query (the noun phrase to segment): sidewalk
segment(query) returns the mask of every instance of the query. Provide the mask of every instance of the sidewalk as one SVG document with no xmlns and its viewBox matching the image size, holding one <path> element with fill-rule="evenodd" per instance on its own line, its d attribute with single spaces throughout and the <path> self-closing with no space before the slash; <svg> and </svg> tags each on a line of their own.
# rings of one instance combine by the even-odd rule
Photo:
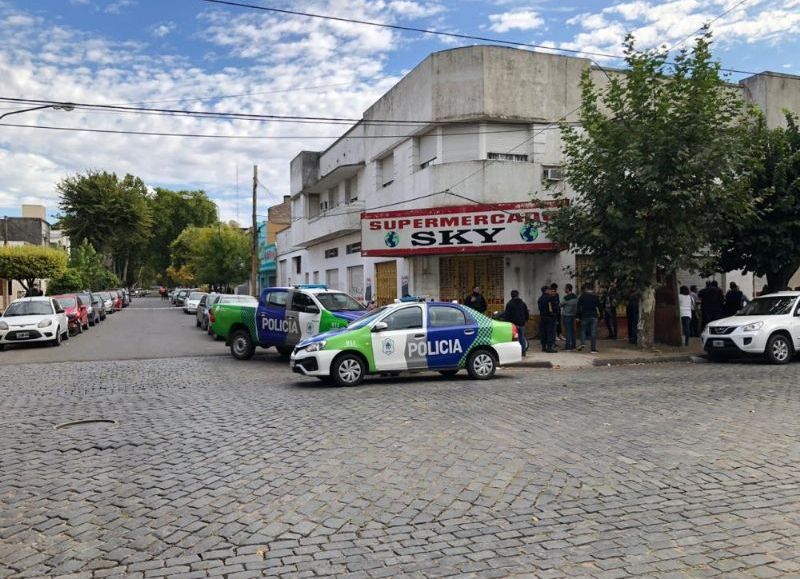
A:
<svg viewBox="0 0 800 579">
<path fill-rule="evenodd" d="M 517 366 L 540 368 L 579 368 L 599 366 L 611 366 L 631 364 L 640 364 L 699 361 L 698 357 L 704 354 L 699 338 L 692 338 L 688 347 L 679 347 L 657 344 L 654 350 L 646 351 L 628 343 L 625 339 L 620 340 L 598 339 L 597 345 L 599 352 L 595 354 L 590 354 L 588 346 L 582 351 L 564 351 L 560 349 L 564 342 L 556 342 L 559 351 L 555 354 L 540 352 L 540 342 L 530 340 L 527 354 Z"/>
</svg>

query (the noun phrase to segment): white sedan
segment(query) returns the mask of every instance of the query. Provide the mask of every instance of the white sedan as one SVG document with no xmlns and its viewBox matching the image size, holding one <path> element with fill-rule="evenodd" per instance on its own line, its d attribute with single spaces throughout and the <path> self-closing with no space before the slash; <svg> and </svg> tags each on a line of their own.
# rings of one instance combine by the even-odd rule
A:
<svg viewBox="0 0 800 579">
<path fill-rule="evenodd" d="M 192 292 L 184 299 L 183 312 L 189 314 L 194 313 L 196 314 L 198 307 L 199 303 L 203 296 L 208 295 L 204 292 Z"/>
<path fill-rule="evenodd" d="M 56 346 L 60 345 L 61 341 L 69 338 L 67 317 L 60 305 L 50 297 L 41 296 L 39 297 L 30 297 L 18 299 L 12 302 L 0 318 L 0 350 L 4 349 L 6 345 L 33 342 L 48 342 Z"/>
</svg>

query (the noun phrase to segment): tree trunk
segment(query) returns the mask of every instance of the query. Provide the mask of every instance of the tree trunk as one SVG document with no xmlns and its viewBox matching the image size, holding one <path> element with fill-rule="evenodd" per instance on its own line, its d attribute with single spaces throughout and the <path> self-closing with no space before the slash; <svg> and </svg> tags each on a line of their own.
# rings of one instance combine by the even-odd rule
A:
<svg viewBox="0 0 800 579">
<path fill-rule="evenodd" d="M 799 262 L 793 262 L 774 272 L 770 272 L 766 273 L 768 289 L 773 292 L 778 291 L 782 291 L 788 287 L 791 278 L 798 269 Z"/>
<path fill-rule="evenodd" d="M 641 349 L 652 349 L 654 345 L 655 313 L 655 284 L 654 282 L 642 290 L 639 302 L 639 318 L 637 330 L 637 342 Z"/>
<path fill-rule="evenodd" d="M 126 287 L 127 287 L 127 272 L 129 263 L 129 259 L 126 257 L 125 259 L 121 281 L 122 285 Z"/>
</svg>

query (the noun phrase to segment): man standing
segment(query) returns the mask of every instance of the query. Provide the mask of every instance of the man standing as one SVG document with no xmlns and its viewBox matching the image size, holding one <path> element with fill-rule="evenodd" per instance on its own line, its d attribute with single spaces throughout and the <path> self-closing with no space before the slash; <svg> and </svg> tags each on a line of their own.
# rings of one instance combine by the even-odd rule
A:
<svg viewBox="0 0 800 579">
<path fill-rule="evenodd" d="M 544 285 L 541 289 L 541 295 L 537 302 L 540 315 L 540 340 L 543 352 L 555 353 L 555 325 L 557 312 L 550 287 Z"/>
<path fill-rule="evenodd" d="M 600 302 L 591 285 L 587 283 L 583 286 L 581 295 L 578 297 L 577 310 L 577 315 L 581 322 L 581 341 L 578 350 L 583 350 L 587 336 L 591 338 L 591 353 L 597 353 L 596 344 L 598 315 L 600 307 Z"/>
<path fill-rule="evenodd" d="M 703 311 L 707 313 L 707 321 L 711 322 L 722 318 L 724 314 L 725 297 L 716 280 L 712 280 L 708 289 L 708 290 L 703 298 Z"/>
<path fill-rule="evenodd" d="M 609 333 L 609 339 L 617 340 L 617 294 L 615 282 L 611 282 L 606 286 L 602 295 L 601 302 L 604 314 L 605 323 Z"/>
<path fill-rule="evenodd" d="M 573 350 L 576 348 L 575 325 L 575 319 L 577 311 L 577 296 L 573 291 L 573 286 L 566 283 L 565 288 L 566 293 L 561 303 L 562 321 L 565 338 L 565 351 Z"/>
<path fill-rule="evenodd" d="M 745 305 L 747 301 L 743 293 L 735 282 L 730 282 L 729 286 L 729 290 L 725 296 L 724 309 L 724 317 L 733 316 Z"/>
<path fill-rule="evenodd" d="M 480 292 L 480 287 L 476 285 L 473 289 L 471 294 L 467 295 L 464 301 L 464 305 L 465 305 L 480 313 L 485 313 L 487 306 L 486 301 Z"/>
<path fill-rule="evenodd" d="M 527 306 L 524 301 L 520 298 L 518 290 L 512 290 L 510 299 L 505 308 L 504 317 L 505 321 L 512 323 L 517 327 L 519 337 L 519 341 L 522 349 L 522 356 L 526 356 L 526 352 L 528 348 L 527 339 L 525 333 L 525 325 L 529 318 L 529 311 Z"/>
<path fill-rule="evenodd" d="M 629 295 L 626 307 L 626 313 L 628 329 L 628 342 L 631 344 L 637 345 L 639 316 L 639 301 L 640 297 L 638 293 L 634 292 Z"/>
<path fill-rule="evenodd" d="M 561 319 L 560 297 L 558 291 L 558 284 L 554 282 L 550 286 L 551 292 L 551 296 L 556 306 L 556 312 L 555 333 L 556 339 L 560 341 L 563 340 L 562 328 Z"/>
<path fill-rule="evenodd" d="M 699 298 L 698 293 L 697 286 L 693 285 L 689 288 L 693 303 L 693 308 L 691 314 L 691 337 L 699 337 L 698 324 L 698 318 Z"/>
</svg>

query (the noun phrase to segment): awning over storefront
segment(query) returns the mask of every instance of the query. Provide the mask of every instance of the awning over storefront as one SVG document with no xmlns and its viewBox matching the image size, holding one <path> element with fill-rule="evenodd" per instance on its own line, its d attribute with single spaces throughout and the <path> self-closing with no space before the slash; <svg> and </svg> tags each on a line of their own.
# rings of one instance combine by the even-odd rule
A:
<svg viewBox="0 0 800 579">
<path fill-rule="evenodd" d="M 478 204 L 413 210 L 382 212 L 363 212 L 361 216 L 362 254 L 366 256 L 402 256 L 432 254 L 466 254 L 471 253 L 552 251 L 557 249 L 556 244 L 547 239 L 542 226 L 548 219 L 547 210 L 556 206 L 552 201 L 541 204 L 529 202 L 514 203 Z"/>
</svg>

